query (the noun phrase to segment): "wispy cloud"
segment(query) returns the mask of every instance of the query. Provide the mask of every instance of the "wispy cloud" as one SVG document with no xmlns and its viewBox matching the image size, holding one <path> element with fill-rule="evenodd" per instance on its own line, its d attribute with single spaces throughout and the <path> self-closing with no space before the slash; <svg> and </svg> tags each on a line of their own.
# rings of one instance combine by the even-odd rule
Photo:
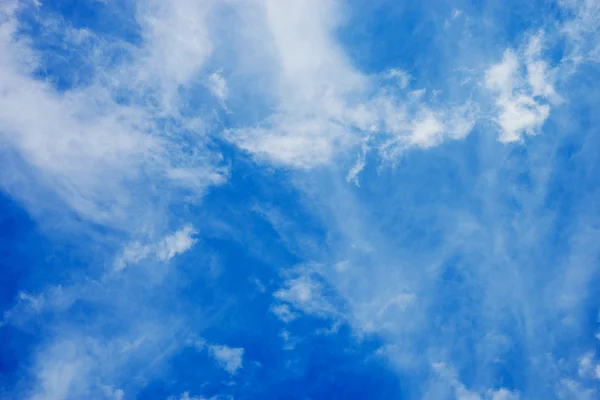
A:
<svg viewBox="0 0 600 400">
<path fill-rule="evenodd" d="M 566 15 L 564 23 L 561 28 L 568 41 L 569 47 L 568 59 L 578 64 L 584 62 L 591 61 L 596 62 L 600 61 L 600 48 L 597 43 L 599 34 L 598 23 L 600 20 L 600 5 L 593 0 L 561 0 L 559 2 Z"/>
<path fill-rule="evenodd" d="M 47 54 L 22 33 L 22 16 L 37 12 L 28 9 L 25 3 L 8 1 L 0 6 L 0 135 L 3 166 L 0 176 L 0 186 L 17 199 L 43 224 L 49 220 L 68 222 L 72 215 L 107 230 L 102 242 L 122 241 L 127 244 L 118 253 L 114 266 L 117 271 L 136 263 L 167 262 L 193 247 L 195 230 L 189 224 L 174 232 L 168 232 L 168 207 L 185 200 L 200 199 L 208 187 L 224 182 L 228 175 L 220 154 L 206 148 L 208 141 L 198 116 L 183 116 L 180 87 L 211 76 L 203 68 L 212 48 L 205 34 L 205 17 L 211 5 L 184 1 L 177 3 L 139 2 L 135 17 L 141 31 L 142 43 L 138 46 L 89 30 L 74 28 L 53 13 L 35 14 L 43 24 L 49 42 L 55 39 L 63 46 L 80 50 L 82 54 L 102 54 L 85 60 L 91 64 L 89 79 L 62 88 L 43 76 Z M 172 345 L 172 336 L 179 332 L 177 317 L 171 318 L 159 308 L 149 304 L 147 299 L 170 289 L 152 290 L 160 280 L 153 274 L 117 279 L 97 272 L 102 263 L 89 267 L 87 278 L 69 280 L 61 287 L 51 286 L 35 295 L 23 293 L 19 302 L 4 315 L 4 323 L 16 327 L 34 326 L 44 330 L 45 339 L 31 356 L 28 385 L 23 393 L 14 393 L 16 397 L 37 399 L 92 398 L 122 399 L 132 394 L 120 386 L 118 376 L 140 361 L 139 377 L 152 372 L 162 360 L 183 344 Z M 95 251 L 110 265 L 111 252 L 99 244 Z M 86 322 L 81 325 L 72 316 L 80 306 Z M 70 76 L 78 71 L 59 71 Z M 116 48 L 121 57 L 112 58 Z M 120 321 L 118 327 L 110 321 Z"/>
<path fill-rule="evenodd" d="M 282 304 L 272 307 L 273 312 L 280 317 L 284 321 L 293 319 L 294 313 L 290 311 L 289 306 L 305 314 L 323 318 L 335 318 L 339 312 L 337 308 L 331 304 L 327 294 L 327 289 L 317 273 L 311 271 L 311 268 L 302 267 L 298 267 L 296 272 L 289 279 L 285 280 L 282 288 L 276 291 L 272 296 Z"/>
<path fill-rule="evenodd" d="M 62 275 L 19 290 L 0 327 L 29 330 L 35 336 L 25 377 L 14 388 L 17 397 L 38 399 L 134 397 L 190 359 L 201 364 L 208 381 L 189 388 L 164 378 L 165 396 L 183 400 L 229 396 L 223 374 L 241 395 L 261 396 L 272 387 L 251 381 L 268 376 L 269 368 L 296 378 L 303 367 L 301 349 L 313 333 L 338 338 L 347 348 L 327 350 L 350 354 L 364 343 L 371 345 L 364 359 L 383 359 L 403 381 L 409 398 L 511 400 L 523 398 L 596 398 L 600 370 L 590 310 L 599 307 L 594 284 L 598 278 L 597 143 L 595 129 L 596 88 L 581 89 L 580 71 L 598 61 L 598 5 L 590 0 L 560 0 L 560 18 L 549 12 L 535 24 L 505 32 L 495 4 L 453 9 L 436 1 L 402 11 L 424 24 L 389 34 L 433 54 L 405 54 L 367 68 L 352 57 L 355 43 L 345 37 L 342 29 L 354 29 L 350 3 L 335 1 L 170 1 L 139 0 L 127 18 L 133 37 L 121 38 L 89 28 L 77 28 L 41 4 L 31 8 L 23 2 L 5 1 L 0 11 L 0 188 L 21 203 L 41 225 L 66 226 L 72 221 L 84 221 L 68 239 L 77 243 L 81 232 L 83 253 L 96 255 Z M 84 55 L 85 79 L 76 78 L 75 67 L 46 71 L 60 52 L 24 28 L 31 17 L 49 41 Z M 214 263 L 217 254 L 220 272 L 207 279 L 205 264 Z M 445 62 L 464 59 L 468 64 L 459 72 Z M 427 63 L 439 65 L 431 75 L 419 70 Z M 270 365 L 253 364 L 254 356 L 265 357 Z"/>
<path fill-rule="evenodd" d="M 121 255 L 116 259 L 114 268 L 117 272 L 121 271 L 129 265 L 137 263 L 150 257 L 153 257 L 160 261 L 165 262 L 169 261 L 174 257 L 189 250 L 195 243 L 193 236 L 195 232 L 191 225 L 186 225 L 179 230 L 167 235 L 157 243 L 145 244 L 138 242 L 132 243 L 124 248 Z"/>
<path fill-rule="evenodd" d="M 266 43 L 272 42 L 276 51 L 275 112 L 257 127 L 230 130 L 229 139 L 259 159 L 304 169 L 326 164 L 348 149 L 357 146 L 369 135 L 381 137 L 378 142 L 384 142 L 383 151 L 395 154 L 410 147 L 430 147 L 441 143 L 444 138 L 464 138 L 473 126 L 472 110 L 467 100 L 462 104 L 435 105 L 427 104 L 424 97 L 408 91 L 410 75 L 397 69 L 383 71 L 381 76 L 370 76 L 355 69 L 341 47 L 333 38 L 333 33 L 341 23 L 340 3 L 334 2 L 309 2 L 296 3 L 292 6 L 267 1 L 265 21 L 270 33 L 265 39 Z"/>
<path fill-rule="evenodd" d="M 56 193 L 58 199 L 84 218 L 124 229 L 132 229 L 132 218 L 147 219 L 156 205 L 137 202 L 138 196 L 149 195 L 148 182 L 174 190 L 188 190 L 201 194 L 207 186 L 222 182 L 225 176 L 218 157 L 206 152 L 202 146 L 194 145 L 194 158 L 184 157 L 189 151 L 183 141 L 183 131 L 164 132 L 162 119 L 179 115 L 175 95 L 178 85 L 188 82 L 201 68 L 210 50 L 198 36 L 202 25 L 191 12 L 186 14 L 181 7 L 189 5 L 186 1 L 157 9 L 140 5 L 140 18 L 148 43 L 142 50 L 122 45 L 122 50 L 139 59 L 135 63 L 110 65 L 89 84 L 63 92 L 55 90 L 50 83 L 31 77 L 35 70 L 44 67 L 40 58 L 17 33 L 16 6 L 4 8 L 0 33 L 0 44 L 3 55 L 0 83 L 2 94 L 0 98 L 2 140 L 14 153 L 6 153 L 7 166 L 1 180 L 3 187 L 30 207 L 33 213 L 42 212 L 48 205 L 35 200 L 45 190 Z M 167 34 L 166 24 L 192 29 L 188 40 L 181 40 L 184 36 Z M 117 98 L 118 93 L 127 97 L 127 103 Z M 62 35 L 61 31 L 49 31 L 48 35 Z M 68 45 L 77 46 L 74 37 Z M 161 11 L 160 18 L 151 13 Z"/>
</svg>

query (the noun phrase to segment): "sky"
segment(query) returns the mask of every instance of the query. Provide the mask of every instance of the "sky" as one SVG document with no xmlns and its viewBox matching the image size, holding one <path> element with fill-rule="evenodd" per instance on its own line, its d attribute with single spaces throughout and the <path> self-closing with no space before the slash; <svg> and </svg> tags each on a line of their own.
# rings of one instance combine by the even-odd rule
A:
<svg viewBox="0 0 600 400">
<path fill-rule="evenodd" d="M 600 118 L 600 0 L 0 0 L 0 399 L 55 400 L 388 399 L 459 400 L 596 399 L 600 397 Z"/>
</svg>

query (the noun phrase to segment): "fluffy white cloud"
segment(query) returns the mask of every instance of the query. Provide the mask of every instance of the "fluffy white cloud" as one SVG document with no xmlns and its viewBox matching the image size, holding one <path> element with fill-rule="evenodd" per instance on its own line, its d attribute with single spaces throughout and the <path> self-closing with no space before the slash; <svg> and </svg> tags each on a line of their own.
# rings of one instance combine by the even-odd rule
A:
<svg viewBox="0 0 600 400">
<path fill-rule="evenodd" d="M 485 73 L 485 87 L 496 95 L 494 100 L 498 113 L 495 119 L 501 130 L 499 141 L 504 142 L 515 142 L 520 140 L 524 134 L 535 135 L 539 132 L 550 114 L 550 102 L 557 101 L 558 97 L 553 87 L 554 79 L 545 61 L 541 58 L 543 38 L 541 34 L 531 37 L 522 55 L 510 50 L 506 50 L 500 63 L 491 66 Z"/>
<path fill-rule="evenodd" d="M 163 261 L 167 261 L 175 256 L 183 253 L 190 249 L 194 244 L 196 240 L 192 238 L 195 232 L 191 225 L 187 225 L 172 234 L 166 236 L 162 241 L 157 244 L 156 254 L 159 260 Z"/>
<path fill-rule="evenodd" d="M 241 368 L 243 368 L 243 364 L 244 348 L 233 348 L 225 345 L 207 342 L 206 339 L 194 337 L 187 340 L 186 343 L 190 346 L 192 346 L 199 352 L 207 351 L 208 355 L 213 358 L 217 365 L 222 369 L 232 375 L 233 375 Z"/>
<path fill-rule="evenodd" d="M 209 345 L 209 351 L 219 366 L 227 372 L 232 375 L 236 373 L 239 369 L 243 367 L 243 360 L 244 348 L 231 348 L 227 346 L 223 345 Z"/>
</svg>

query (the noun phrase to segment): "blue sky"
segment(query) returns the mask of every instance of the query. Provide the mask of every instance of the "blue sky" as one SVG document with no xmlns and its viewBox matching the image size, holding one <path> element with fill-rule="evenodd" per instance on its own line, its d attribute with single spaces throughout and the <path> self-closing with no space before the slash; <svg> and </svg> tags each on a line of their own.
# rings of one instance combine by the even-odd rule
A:
<svg viewBox="0 0 600 400">
<path fill-rule="evenodd" d="M 600 97 L 600 2 L 593 0 L 496 1 L 174 0 L 3 0 L 0 9 L 0 398 L 41 400 L 212 399 L 451 399 L 466 400 L 597 399 L 600 395 L 600 148 L 598 104 Z"/>
</svg>

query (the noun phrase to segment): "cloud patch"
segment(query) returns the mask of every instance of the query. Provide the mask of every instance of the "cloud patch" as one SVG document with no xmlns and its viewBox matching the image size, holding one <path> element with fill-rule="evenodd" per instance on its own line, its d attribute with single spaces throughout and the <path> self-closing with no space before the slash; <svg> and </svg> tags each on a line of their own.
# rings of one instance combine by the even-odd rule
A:
<svg viewBox="0 0 600 400">
<path fill-rule="evenodd" d="M 239 369 L 243 368 L 243 362 L 244 348 L 231 348 L 227 346 L 223 345 L 212 345 L 208 347 L 209 352 L 220 367 L 227 372 L 232 375 L 236 373 Z"/>
<path fill-rule="evenodd" d="M 114 262 L 114 271 L 119 272 L 123 270 L 128 266 L 149 258 L 153 258 L 161 262 L 168 262 L 174 257 L 183 253 L 191 249 L 195 242 L 194 235 L 196 232 L 191 225 L 185 225 L 180 229 L 166 236 L 158 242 L 149 244 L 143 244 L 137 241 L 130 244 L 124 248 L 121 254 Z"/>
<path fill-rule="evenodd" d="M 555 91 L 553 74 L 541 56 L 542 52 L 543 36 L 539 34 L 531 37 L 523 52 L 519 54 L 509 49 L 504 52 L 502 61 L 489 67 L 485 73 L 485 87 L 493 93 L 497 113 L 494 119 L 500 130 L 499 140 L 504 143 L 516 142 L 521 141 L 524 135 L 535 135 L 539 133 L 543 125 L 550 115 L 551 103 L 558 101 L 558 96 Z"/>
</svg>

